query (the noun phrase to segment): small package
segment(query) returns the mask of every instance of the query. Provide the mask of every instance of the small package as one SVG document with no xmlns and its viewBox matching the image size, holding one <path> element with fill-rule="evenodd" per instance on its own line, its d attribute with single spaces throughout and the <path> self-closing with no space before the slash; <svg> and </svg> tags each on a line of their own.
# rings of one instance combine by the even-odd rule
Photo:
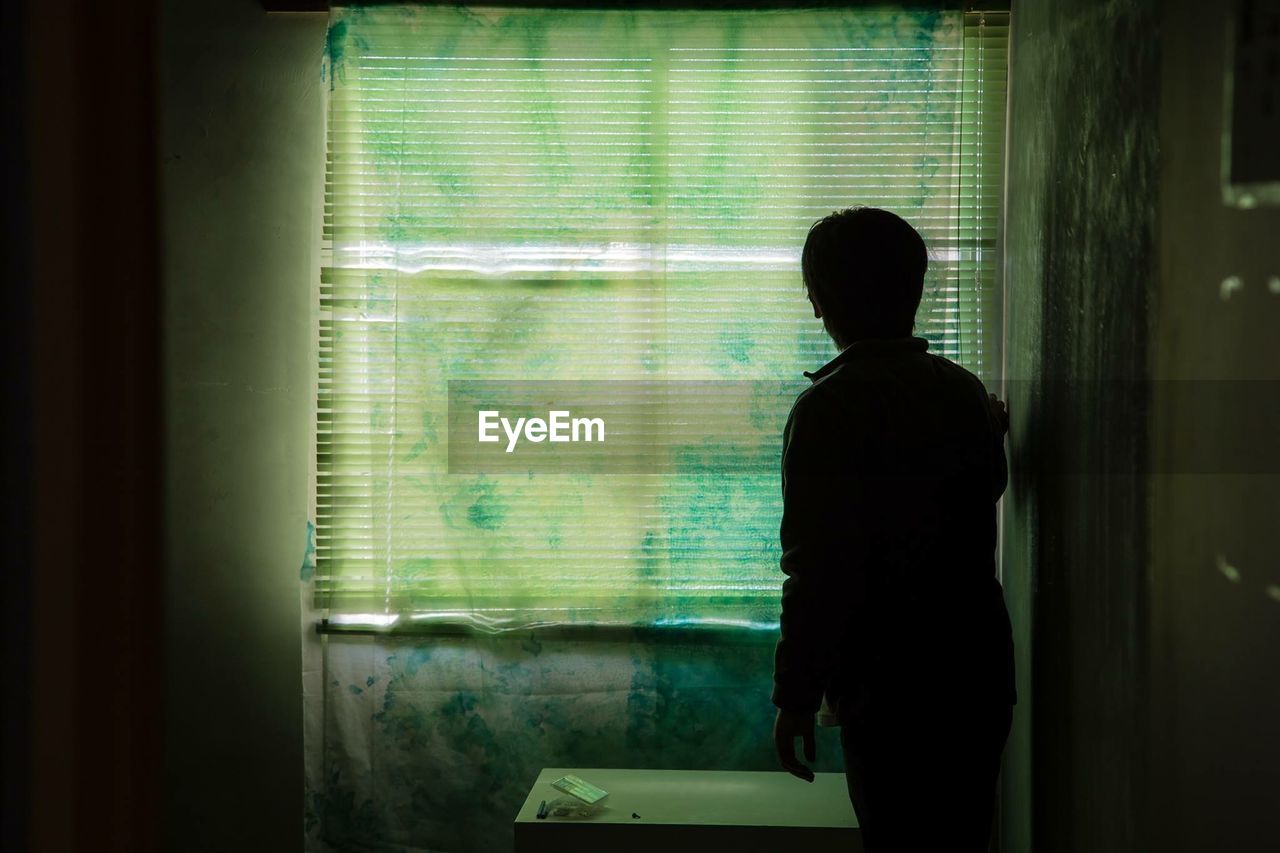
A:
<svg viewBox="0 0 1280 853">
<path fill-rule="evenodd" d="M 608 792 L 574 775 L 567 775 L 552 782 L 552 786 L 557 789 L 579 799 L 588 804 L 593 804 L 607 796 Z"/>
</svg>

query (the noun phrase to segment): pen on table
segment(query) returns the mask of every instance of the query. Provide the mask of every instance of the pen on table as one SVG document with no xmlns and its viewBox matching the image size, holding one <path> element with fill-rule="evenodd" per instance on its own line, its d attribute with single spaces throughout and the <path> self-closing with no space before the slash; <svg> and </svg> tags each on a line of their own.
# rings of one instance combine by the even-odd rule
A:
<svg viewBox="0 0 1280 853">
<path fill-rule="evenodd" d="M 539 819 L 545 819 L 547 815 L 546 808 L 547 805 L 545 800 L 541 800 L 536 817 Z"/>
</svg>

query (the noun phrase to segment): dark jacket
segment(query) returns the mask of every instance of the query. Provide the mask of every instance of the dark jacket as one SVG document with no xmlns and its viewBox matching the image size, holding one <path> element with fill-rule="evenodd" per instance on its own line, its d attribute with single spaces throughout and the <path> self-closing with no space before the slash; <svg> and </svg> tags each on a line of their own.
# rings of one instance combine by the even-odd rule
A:
<svg viewBox="0 0 1280 853">
<path fill-rule="evenodd" d="M 784 511 L 781 526 L 783 586 L 780 641 L 776 644 L 773 701 L 778 708 L 807 713 L 817 710 L 826 691 L 830 704 L 892 698 L 907 701 L 1014 701 L 1011 634 L 1001 589 L 995 577 L 996 503 L 1008 483 L 1002 429 L 990 409 L 986 390 L 976 375 L 928 351 L 923 338 L 858 341 L 810 377 L 814 383 L 796 399 L 785 430 L 782 469 Z"/>
</svg>

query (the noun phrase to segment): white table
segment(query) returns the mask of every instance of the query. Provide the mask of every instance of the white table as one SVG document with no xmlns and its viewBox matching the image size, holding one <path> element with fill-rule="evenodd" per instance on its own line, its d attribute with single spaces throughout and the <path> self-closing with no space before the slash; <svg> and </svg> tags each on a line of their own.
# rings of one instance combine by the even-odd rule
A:
<svg viewBox="0 0 1280 853">
<path fill-rule="evenodd" d="M 543 768 L 515 820 L 515 853 L 576 853 L 582 851 L 605 853 L 697 851 L 701 853 L 730 850 L 736 853 L 776 853 L 789 850 L 801 853 L 804 847 L 829 853 L 862 850 L 861 839 L 842 773 L 819 773 L 811 784 L 781 772 L 712 771 Z M 610 792 L 598 805 L 601 812 L 587 819 L 536 817 L 540 802 L 569 797 L 551 786 L 552 781 L 570 773 Z"/>
</svg>

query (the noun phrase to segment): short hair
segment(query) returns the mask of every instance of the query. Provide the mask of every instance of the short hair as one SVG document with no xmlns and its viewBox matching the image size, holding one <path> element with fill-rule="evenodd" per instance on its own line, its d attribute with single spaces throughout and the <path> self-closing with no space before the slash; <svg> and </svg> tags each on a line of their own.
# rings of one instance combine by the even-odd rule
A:
<svg viewBox="0 0 1280 853">
<path fill-rule="evenodd" d="M 861 337 L 900 337 L 910 335 L 922 296 L 924 279 L 928 266 L 928 251 L 918 232 L 904 220 L 888 210 L 860 206 L 837 211 L 815 222 L 808 232 L 801 258 L 803 281 L 822 312 L 826 329 L 841 347 Z"/>
</svg>

